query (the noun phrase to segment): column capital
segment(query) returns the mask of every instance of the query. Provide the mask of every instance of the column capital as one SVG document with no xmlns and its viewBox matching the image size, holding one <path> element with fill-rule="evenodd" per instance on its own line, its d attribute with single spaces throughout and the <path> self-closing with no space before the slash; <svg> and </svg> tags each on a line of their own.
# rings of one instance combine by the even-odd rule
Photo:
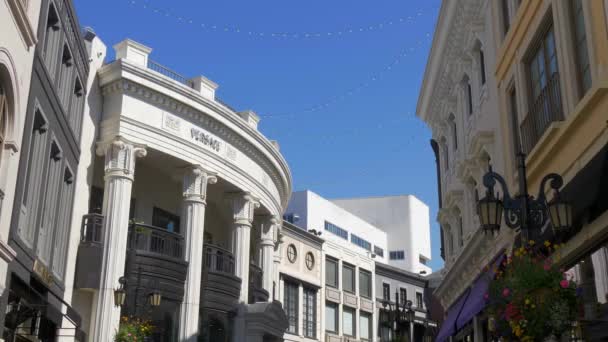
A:
<svg viewBox="0 0 608 342">
<path fill-rule="evenodd" d="M 104 142 L 98 143 L 96 151 L 98 155 L 105 156 L 105 163 L 104 167 L 106 176 L 113 176 L 133 178 L 135 167 L 135 159 L 145 157 L 147 153 L 145 145 L 133 143 L 120 136 L 116 136 L 111 140 Z"/>
<path fill-rule="evenodd" d="M 191 201 L 205 203 L 207 196 L 207 185 L 217 183 L 216 173 L 206 170 L 200 165 L 192 165 L 185 168 L 183 182 L 183 196 L 185 201 Z"/>
<path fill-rule="evenodd" d="M 251 226 L 254 218 L 254 210 L 259 208 L 260 204 L 259 200 L 248 192 L 240 192 L 236 193 L 227 193 L 226 199 L 229 204 L 232 211 L 233 219 L 236 224 L 242 224 L 246 225 Z"/>
</svg>

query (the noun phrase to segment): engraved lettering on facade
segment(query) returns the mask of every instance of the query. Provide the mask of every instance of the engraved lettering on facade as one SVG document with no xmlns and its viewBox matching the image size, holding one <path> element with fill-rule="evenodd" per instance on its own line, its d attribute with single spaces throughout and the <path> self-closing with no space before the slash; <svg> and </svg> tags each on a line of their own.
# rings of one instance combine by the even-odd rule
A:
<svg viewBox="0 0 608 342">
<path fill-rule="evenodd" d="M 180 131 L 181 123 L 180 119 L 171 115 L 167 113 L 164 113 L 163 118 L 163 128 L 177 132 L 179 132 Z"/>
<path fill-rule="evenodd" d="M 191 128 L 191 137 L 196 141 L 204 145 L 209 147 L 214 150 L 214 151 L 219 152 L 220 148 L 220 141 L 213 137 L 209 134 L 203 132 L 195 128 Z"/>
</svg>

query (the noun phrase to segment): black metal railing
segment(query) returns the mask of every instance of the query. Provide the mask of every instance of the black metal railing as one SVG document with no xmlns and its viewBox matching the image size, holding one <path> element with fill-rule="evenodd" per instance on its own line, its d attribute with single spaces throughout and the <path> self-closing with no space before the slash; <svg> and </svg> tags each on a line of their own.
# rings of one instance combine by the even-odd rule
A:
<svg viewBox="0 0 608 342">
<path fill-rule="evenodd" d="M 101 244 L 103 237 L 103 221 L 104 217 L 100 214 L 91 213 L 83 216 L 81 230 L 81 242 L 84 243 L 97 244 Z"/>
<path fill-rule="evenodd" d="M 523 152 L 527 154 L 533 149 L 552 122 L 563 120 L 563 111 L 561 101 L 561 95 L 559 79 L 559 73 L 555 72 L 551 77 L 547 85 L 543 88 L 538 96 L 534 100 L 526 117 L 522 122 L 520 126 Z"/>
<path fill-rule="evenodd" d="M 261 289 L 263 285 L 263 272 L 262 268 L 257 265 L 253 263 L 250 263 L 249 272 L 249 281 L 252 287 L 256 289 Z"/>
<path fill-rule="evenodd" d="M 189 87 L 193 88 L 193 83 L 182 75 L 158 63 L 148 59 L 147 67 L 150 69 L 170 78 L 183 84 Z"/>
<path fill-rule="evenodd" d="M 168 231 L 162 228 L 158 228 L 153 226 L 137 223 L 132 223 L 129 227 L 128 248 L 146 252 L 153 253 L 168 257 L 179 259 L 183 259 L 183 254 L 184 238 L 179 234 Z"/>
<path fill-rule="evenodd" d="M 235 270 L 234 263 L 234 257 L 232 253 L 226 249 L 208 243 L 204 243 L 204 256 L 203 269 L 208 272 L 223 273 L 231 275 L 234 275 Z"/>
</svg>

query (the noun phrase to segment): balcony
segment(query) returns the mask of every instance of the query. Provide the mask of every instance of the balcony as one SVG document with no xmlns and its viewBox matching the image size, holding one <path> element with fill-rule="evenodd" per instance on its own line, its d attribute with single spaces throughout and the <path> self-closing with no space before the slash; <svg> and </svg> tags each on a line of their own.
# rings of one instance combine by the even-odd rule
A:
<svg viewBox="0 0 608 342">
<path fill-rule="evenodd" d="M 183 297 L 184 287 L 188 264 L 183 257 L 184 240 L 181 235 L 153 226 L 136 223 L 131 223 L 129 227 L 126 256 L 126 272 L 128 283 L 160 283 L 160 291 L 165 298 L 177 301 L 181 301 Z M 81 241 L 79 247 L 76 268 L 75 287 L 95 289 L 99 288 L 100 274 L 100 266 L 102 260 L 104 235 L 103 228 L 104 217 L 99 214 L 88 214 L 83 217 L 81 229 Z"/>
<path fill-rule="evenodd" d="M 263 287 L 263 270 L 257 265 L 251 262 L 249 270 L 249 303 L 252 304 L 258 302 L 267 302 L 269 298 L 269 294 Z"/>
<path fill-rule="evenodd" d="M 554 122 L 563 120 L 563 110 L 561 102 L 561 96 L 559 78 L 559 73 L 554 73 L 551 77 L 548 83 L 542 90 L 539 96 L 534 100 L 526 117 L 520 125 L 522 148 L 524 153 L 529 154 L 538 142 L 550 125 Z"/>
<path fill-rule="evenodd" d="M 203 260 L 203 268 L 201 284 L 202 293 L 201 294 L 201 308 L 206 310 L 209 309 L 225 312 L 231 311 L 238 302 L 241 286 L 241 279 L 235 276 L 234 258 L 232 252 L 221 247 L 207 243 L 204 245 Z"/>
</svg>

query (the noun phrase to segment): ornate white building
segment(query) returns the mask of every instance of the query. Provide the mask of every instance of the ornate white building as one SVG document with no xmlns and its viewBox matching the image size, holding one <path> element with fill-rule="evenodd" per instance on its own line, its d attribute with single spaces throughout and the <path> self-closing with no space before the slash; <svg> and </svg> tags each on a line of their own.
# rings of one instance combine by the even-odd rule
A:
<svg viewBox="0 0 608 342">
<path fill-rule="evenodd" d="M 82 326 L 92 341 L 109 342 L 118 328 L 121 316 L 134 315 L 152 320 L 155 327 L 154 341 L 273 341 L 281 338 L 288 322 L 279 303 L 272 300 L 278 279 L 275 250 L 278 246 L 282 215 L 291 194 L 291 173 L 277 146 L 256 130 L 259 119 L 252 111 L 236 112 L 215 97 L 216 84 L 201 76 L 187 79 L 148 59 L 151 48 L 127 39 L 115 46 L 116 60 L 99 67 L 96 72 L 99 94 L 91 96 L 91 109 L 83 128 L 83 138 L 90 146 L 79 162 L 85 176 L 78 180 L 72 232 L 81 238 L 73 240 L 78 250 L 70 260 L 75 266 L 73 306 L 82 316 Z M 127 293 L 122 307 L 115 304 L 115 290 L 123 287 Z M 151 294 L 160 294 L 162 299 L 159 307 L 149 306 L 148 299 Z M 105 54 L 103 45 L 98 44 L 99 55 Z"/>
<path fill-rule="evenodd" d="M 494 170 L 503 173 L 505 161 L 503 151 L 496 80 L 493 72 L 496 48 L 493 33 L 493 9 L 489 1 L 479 0 L 443 1 L 441 8 L 417 106 L 417 115 L 431 128 L 433 139 L 432 144 L 436 154 L 438 166 L 438 183 L 440 195 L 440 208 L 437 219 L 441 226 L 442 246 L 442 256 L 445 260 L 444 279 L 434 293 L 447 311 L 467 291 L 484 267 L 504 248 L 511 242 L 513 232 L 504 228 L 498 236 L 485 235 L 480 227 L 476 206 L 477 200 L 485 194 L 481 178 L 491 164 Z M 472 323 L 477 324 L 477 320 L 470 316 L 458 329 L 470 327 Z"/>
</svg>

